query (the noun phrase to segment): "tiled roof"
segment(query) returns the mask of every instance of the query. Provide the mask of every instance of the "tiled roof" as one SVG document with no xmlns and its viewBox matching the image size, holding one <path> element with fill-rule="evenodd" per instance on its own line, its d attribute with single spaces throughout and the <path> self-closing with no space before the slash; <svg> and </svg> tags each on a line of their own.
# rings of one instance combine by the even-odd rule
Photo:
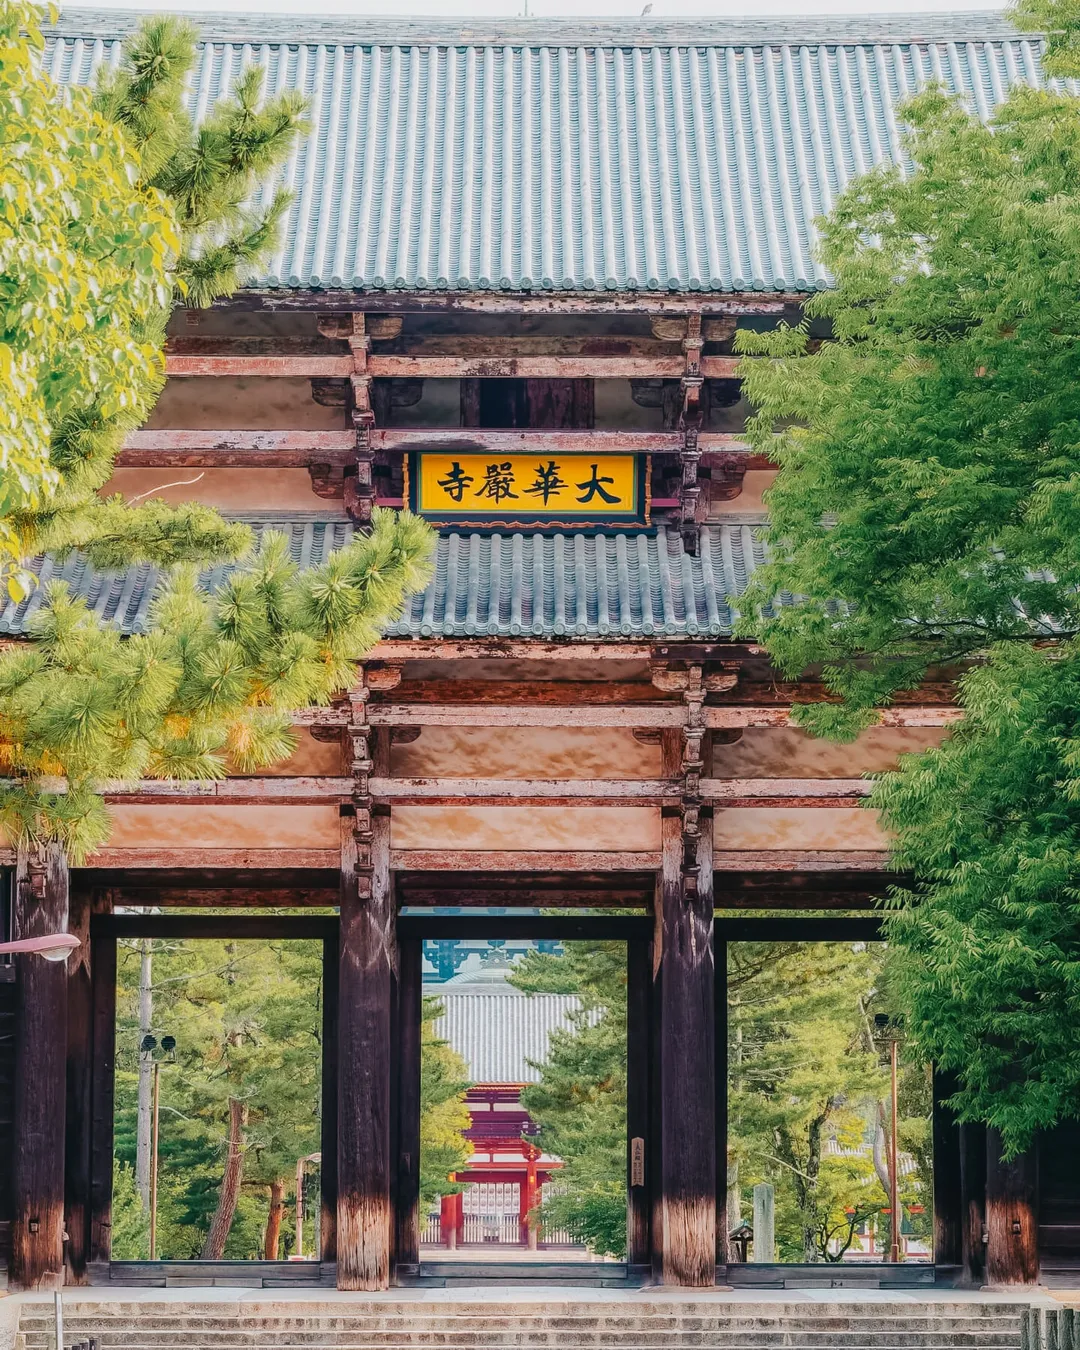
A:
<svg viewBox="0 0 1080 1350">
<path fill-rule="evenodd" d="M 726 636 L 734 619 L 726 597 L 742 593 L 752 570 L 764 560 L 764 545 L 754 524 L 702 526 L 696 557 L 686 552 L 677 533 L 546 535 L 526 532 L 488 535 L 450 531 L 439 534 L 434 582 L 409 602 L 405 615 L 389 631 L 388 636 L 416 638 L 478 635 L 558 637 Z M 42 579 L 61 578 L 103 618 L 127 634 L 145 630 L 149 604 L 161 575 L 155 567 L 137 566 L 120 573 L 98 573 L 77 554 L 64 563 L 38 559 L 32 566 Z M 289 534 L 293 556 L 302 565 L 315 565 L 351 538 L 353 528 L 345 521 L 263 518 L 249 521 L 257 531 L 271 527 Z M 40 586 L 18 606 L 8 601 L 0 611 L 0 634 L 19 635 L 43 599 Z M 209 589 L 220 583 L 228 568 L 215 568 L 203 577 Z"/>
<path fill-rule="evenodd" d="M 300 88 L 310 100 L 312 130 L 278 175 L 295 196 L 281 244 L 256 287 L 485 290 L 813 290 L 829 283 L 813 256 L 814 222 L 855 174 L 903 154 L 894 104 L 929 80 L 941 80 L 986 117 L 1014 81 L 1040 81 L 1040 40 L 1017 34 L 999 14 L 619 23 L 531 21 L 461 27 L 429 21 L 209 15 L 200 17 L 205 40 L 190 82 L 189 102 L 203 116 L 246 63 L 264 67 L 269 89 Z M 100 63 L 114 63 L 132 18 L 118 13 L 70 10 L 51 31 L 45 66 L 60 81 L 86 81 Z"/>
<path fill-rule="evenodd" d="M 470 1081 L 484 1083 L 528 1083 L 538 1081 L 540 1074 L 528 1061 L 541 1065 L 547 1058 L 552 1031 L 571 1029 L 571 1015 L 582 1006 L 577 996 L 561 994 L 525 994 L 506 985 L 495 992 L 482 988 L 456 990 L 444 985 L 435 992 L 444 1011 L 433 1027 L 437 1036 L 447 1041 L 465 1060 Z"/>
</svg>

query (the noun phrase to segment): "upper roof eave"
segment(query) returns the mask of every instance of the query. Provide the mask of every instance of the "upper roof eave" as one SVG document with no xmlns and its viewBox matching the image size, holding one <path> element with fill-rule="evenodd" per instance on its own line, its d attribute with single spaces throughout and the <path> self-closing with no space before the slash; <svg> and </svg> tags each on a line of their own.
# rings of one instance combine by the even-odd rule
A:
<svg viewBox="0 0 1080 1350">
<path fill-rule="evenodd" d="M 204 41 L 261 44 L 428 46 L 638 47 L 832 45 L 926 41 L 979 41 L 1019 35 L 1004 13 L 998 9 L 962 12 L 897 14 L 870 16 L 796 14 L 743 18 L 646 18 L 602 19 L 511 18 L 469 22 L 441 20 L 424 16 L 389 19 L 377 15 L 366 21 L 349 15 L 264 15 L 205 11 L 183 15 L 197 25 Z M 66 7 L 56 22 L 45 25 L 45 32 L 67 37 L 114 38 L 129 33 L 148 12 L 107 10 L 90 7 Z"/>
</svg>

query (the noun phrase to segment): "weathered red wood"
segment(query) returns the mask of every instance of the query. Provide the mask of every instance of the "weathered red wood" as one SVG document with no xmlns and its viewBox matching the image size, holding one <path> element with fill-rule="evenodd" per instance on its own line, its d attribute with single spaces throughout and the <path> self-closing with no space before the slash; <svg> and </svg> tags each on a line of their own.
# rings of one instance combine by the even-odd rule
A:
<svg viewBox="0 0 1080 1350">
<path fill-rule="evenodd" d="M 1039 1272 L 1037 1198 L 1037 1162 L 1034 1148 L 1006 1162 L 1002 1158 L 1003 1147 L 1000 1132 L 988 1127 L 986 1144 L 987 1156 L 986 1210 L 986 1279 L 990 1286 L 1012 1287 L 1037 1285 Z"/>
<path fill-rule="evenodd" d="M 68 974 L 64 963 L 47 962 L 32 953 L 16 957 L 17 992 L 15 1034 L 15 1077 L 13 1123 L 13 1209 L 11 1231 L 10 1282 L 14 1289 L 44 1289 L 62 1286 L 64 1274 L 64 1190 L 67 998 Z M 67 862 L 60 844 L 49 844 L 29 855 L 20 850 L 15 880 L 12 928 L 17 939 L 67 931 L 69 886 Z"/>
<path fill-rule="evenodd" d="M 627 1085 L 626 1118 L 627 1144 L 627 1261 L 633 1264 L 646 1264 L 651 1256 L 650 1216 L 651 1206 L 651 1171 L 656 1161 L 651 1157 L 649 1112 L 651 1063 L 651 993 L 652 979 L 650 942 L 636 940 L 627 943 L 627 1025 L 626 1029 Z"/>
<path fill-rule="evenodd" d="M 166 355 L 166 375 L 173 378 L 197 376 L 213 377 L 280 378 L 348 378 L 355 368 L 352 356 L 234 356 L 219 354 L 215 355 Z"/>
<path fill-rule="evenodd" d="M 295 849 L 266 849 L 146 848 L 117 848 L 105 846 L 90 856 L 89 861 L 95 868 L 114 869 L 137 868 L 246 869 L 264 869 L 296 868 L 325 869 L 339 862 L 339 850 L 327 848 Z"/>
<path fill-rule="evenodd" d="M 676 341 L 666 341 L 638 336 L 598 335 L 561 336 L 555 335 L 506 335 L 492 336 L 462 333 L 406 338 L 402 348 L 402 355 L 418 358 L 438 356 L 500 360 L 506 358 L 575 356 L 616 358 L 621 357 L 680 357 L 680 344 Z M 544 425 L 534 420 L 532 425 Z"/>
<path fill-rule="evenodd" d="M 424 313 L 428 312 L 567 315 L 620 313 L 676 316 L 691 313 L 723 315 L 777 314 L 801 308 L 807 297 L 799 292 L 748 293 L 730 292 L 659 293 L 642 290 L 625 292 L 596 291 L 565 294 L 513 292 L 386 291 L 375 294 L 354 290 L 337 289 L 319 290 L 276 288 L 269 290 L 245 289 L 215 304 L 215 310 L 245 312 L 262 309 L 270 312 L 337 311 L 345 314 L 374 308 L 380 313 Z"/>
<path fill-rule="evenodd" d="M 743 727 L 781 727 L 794 725 L 790 706 L 768 707 L 711 706 L 704 709 L 706 726 L 712 729 Z M 878 725 L 885 727 L 936 727 L 953 725 L 962 719 L 962 710 L 953 707 L 897 706 L 880 710 Z"/>
<path fill-rule="evenodd" d="M 355 431 L 330 431 L 192 430 L 160 429 L 131 432 L 117 458 L 117 467 L 306 467 L 312 464 L 324 464 L 341 467 L 356 463 Z"/>
<path fill-rule="evenodd" d="M 389 801 L 450 803 L 513 802 L 517 804 L 565 800 L 581 804 L 588 802 L 608 803 L 612 802 L 653 803 L 678 798 L 681 789 L 677 783 L 660 780 L 477 779 L 372 778 L 370 791 L 377 798 Z"/>
<path fill-rule="evenodd" d="M 509 851 L 503 852 L 435 849 L 431 850 L 394 850 L 390 854 L 391 870 L 422 871 L 595 872 L 601 870 L 609 872 L 653 870 L 659 866 L 660 854 L 656 851 L 626 852 L 578 851 L 524 852 Z"/>
<path fill-rule="evenodd" d="M 137 798 L 142 804 L 216 801 L 234 804 L 285 801 L 299 804 L 325 802 L 348 801 L 353 781 L 345 777 L 299 777 L 269 776 L 261 778 L 228 778 L 217 780 L 162 780 L 148 779 L 129 784 L 107 783 L 103 785 L 106 801 L 122 801 Z"/>
<path fill-rule="evenodd" d="M 337 1287 L 352 1290 L 376 1290 L 389 1287 L 392 1213 L 390 1171 L 391 997 L 395 917 L 389 868 L 389 816 L 373 816 L 369 870 L 353 831 L 351 818 L 344 818 L 341 857 L 340 936 Z"/>
<path fill-rule="evenodd" d="M 407 699 L 410 704 L 446 704 L 452 706 L 476 704 L 542 706 L 582 706 L 617 704 L 665 703 L 675 707 L 681 707 L 647 681 L 500 680 L 452 679 L 411 680 L 401 685 L 400 672 L 395 702 Z M 374 702 L 372 707 L 383 706 Z"/>
<path fill-rule="evenodd" d="M 372 355 L 367 368 L 374 378 L 449 378 L 453 379 L 484 378 L 606 378 L 623 379 L 646 378 L 677 378 L 683 373 L 684 363 L 682 356 L 625 357 L 536 355 L 515 357 L 492 355 L 486 357 L 440 356 Z"/>
<path fill-rule="evenodd" d="M 516 727 L 679 727 L 685 720 L 685 709 L 677 703 L 664 704 L 657 702 L 629 706 L 609 705 L 572 706 L 568 705 L 486 704 L 481 705 L 386 704 L 372 704 L 369 713 L 370 724 L 380 726 Z"/>
<path fill-rule="evenodd" d="M 681 816 L 673 811 L 663 822 L 662 866 L 659 873 L 656 898 L 660 944 L 658 1003 L 660 1028 L 659 1069 L 661 1103 L 660 1176 L 660 1270 L 654 1272 L 665 1284 L 703 1288 L 715 1284 L 716 1176 L 714 970 L 712 946 L 713 899 L 710 831 L 703 821 L 697 862 L 700 869 L 697 890 L 687 893 L 682 882 L 683 845 Z"/>
<path fill-rule="evenodd" d="M 885 850 L 776 850 L 718 850 L 714 852 L 714 871 L 754 871 L 814 873 L 841 871 L 866 872 L 889 869 L 890 855 Z"/>
<path fill-rule="evenodd" d="M 70 889 L 68 931 L 80 938 L 81 946 L 67 959 L 67 1040 L 65 1150 L 65 1226 L 69 1237 L 65 1247 L 65 1282 L 74 1285 L 86 1284 L 90 1240 L 91 1116 L 93 1044 L 93 1000 L 90 933 L 91 891 L 84 886 L 72 885 Z"/>
<path fill-rule="evenodd" d="M 745 358 L 737 356 L 702 356 L 700 360 L 701 374 L 703 378 L 730 379 L 736 377 L 737 368 Z"/>
</svg>

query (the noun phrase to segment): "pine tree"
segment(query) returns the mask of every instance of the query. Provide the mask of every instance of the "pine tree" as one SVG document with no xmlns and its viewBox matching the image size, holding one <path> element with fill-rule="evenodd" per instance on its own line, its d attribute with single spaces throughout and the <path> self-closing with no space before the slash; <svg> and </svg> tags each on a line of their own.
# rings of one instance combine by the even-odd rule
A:
<svg viewBox="0 0 1080 1350">
<path fill-rule="evenodd" d="M 0 370 L 11 377 L 12 396 L 0 436 L 5 495 L 0 498 L 0 546 L 19 559 L 45 549 L 61 556 L 78 547 L 97 568 L 120 568 L 142 560 L 173 570 L 155 601 L 148 631 L 124 641 L 57 584 L 50 585 L 29 644 L 0 655 L 0 823 L 21 847 L 59 839 L 77 864 L 109 834 L 101 784 L 147 777 L 206 778 L 263 767 L 292 751 L 289 710 L 325 701 L 351 683 L 355 665 L 426 577 L 433 536 L 425 524 L 406 513 L 377 512 L 368 533 L 309 573 L 297 572 L 282 537 L 268 533 L 254 542 L 249 530 L 196 503 L 174 509 L 155 499 L 135 506 L 98 496 L 126 434 L 145 419 L 164 381 L 164 329 L 175 299 L 202 306 L 232 289 L 273 244 L 288 198 L 279 192 L 265 209 L 246 206 L 303 127 L 303 101 L 290 92 L 264 100 L 260 72 L 246 70 L 227 99 L 196 128 L 183 102 L 184 81 L 195 57 L 196 32 L 188 23 L 166 18 L 147 21 L 128 44 L 120 68 L 94 91 L 58 91 L 34 72 L 33 51 L 42 43 L 35 9 L 19 0 L 0 0 L 1 71 L 9 93 L 0 112 L 5 212 L 0 213 Z M 238 560 L 241 564 L 212 598 L 199 592 L 196 566 Z M 10 574 L 16 591 L 27 578 Z"/>
</svg>

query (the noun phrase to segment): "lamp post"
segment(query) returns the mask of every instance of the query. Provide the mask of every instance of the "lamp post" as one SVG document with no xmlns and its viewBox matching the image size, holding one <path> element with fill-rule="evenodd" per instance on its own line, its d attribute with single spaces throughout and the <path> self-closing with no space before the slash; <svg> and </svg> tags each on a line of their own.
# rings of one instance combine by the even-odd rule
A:
<svg viewBox="0 0 1080 1350">
<path fill-rule="evenodd" d="M 898 1151 L 897 1134 L 898 1112 L 898 1047 L 903 1035 L 903 1017 L 893 1018 L 886 1014 L 876 1014 L 875 1019 L 874 1039 L 881 1046 L 885 1048 L 889 1057 L 891 1084 L 891 1120 L 889 1146 L 889 1179 L 890 1245 L 889 1261 L 897 1264 L 901 1259 L 900 1236 L 901 1214 L 898 1190 Z"/>
<path fill-rule="evenodd" d="M 154 1035 L 145 1035 L 140 1046 L 141 1051 L 151 1055 L 153 1066 L 150 1195 L 149 1260 L 156 1260 L 156 1244 L 159 1137 L 160 1067 L 162 1060 L 153 1057 L 155 1050 L 160 1046 Z M 176 1040 L 170 1034 L 161 1038 L 160 1047 L 168 1062 L 175 1062 Z"/>
</svg>

